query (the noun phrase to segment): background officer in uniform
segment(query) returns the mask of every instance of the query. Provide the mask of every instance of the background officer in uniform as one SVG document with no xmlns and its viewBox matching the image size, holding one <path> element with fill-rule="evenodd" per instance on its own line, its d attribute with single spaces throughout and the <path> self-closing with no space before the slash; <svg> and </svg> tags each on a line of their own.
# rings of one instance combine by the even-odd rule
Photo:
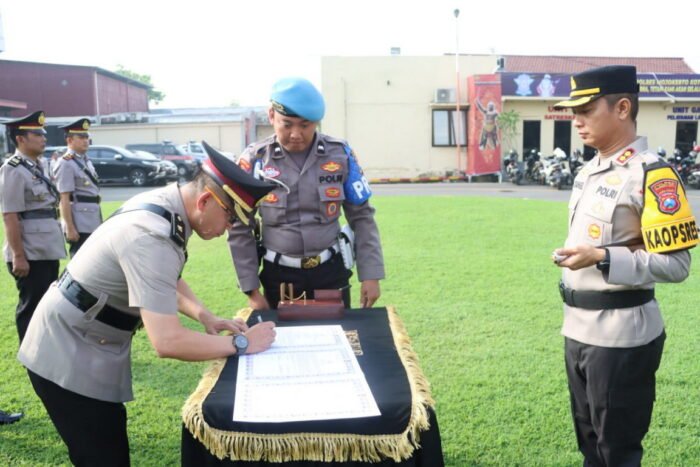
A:
<svg viewBox="0 0 700 467">
<path fill-rule="evenodd" d="M 71 257 L 75 254 L 89 236 L 102 222 L 100 203 L 98 176 L 86 153 L 89 147 L 89 133 L 90 121 L 86 118 L 82 118 L 70 124 L 60 128 L 64 130 L 68 150 L 57 162 L 53 170 L 54 181 L 60 194 L 60 208 L 65 236 L 68 243 Z"/>
<path fill-rule="evenodd" d="M 77 465 L 129 465 L 129 452 L 124 402 L 132 400 L 130 353 L 133 334 L 142 321 L 149 340 L 159 356 L 189 361 L 200 361 L 266 350 L 274 340 L 274 323 L 264 322 L 248 329 L 242 320 L 224 320 L 213 315 L 180 277 L 187 257 L 186 244 L 193 230 L 205 241 L 222 235 L 236 219 L 236 213 L 251 209 L 273 187 L 246 174 L 234 163 L 204 143 L 210 157 L 194 180 L 184 186 L 172 185 L 138 195 L 130 200 L 90 236 L 59 280 L 51 286 L 39 304 L 17 358 L 27 367 L 31 382 L 68 449 L 71 461 Z M 207 334 L 190 330 L 181 324 L 177 315 L 178 311 L 202 323 Z M 223 330 L 234 331 L 234 337 L 216 335 Z"/>
<path fill-rule="evenodd" d="M 640 465 L 643 452 L 642 441 L 649 427 L 655 395 L 655 374 L 659 366 L 665 338 L 664 325 L 654 293 L 655 282 L 680 282 L 688 276 L 690 264 L 689 248 L 697 244 L 697 230 L 682 185 L 674 171 L 647 148 L 646 138 L 637 136 L 638 87 L 635 68 L 630 66 L 611 66 L 589 70 L 573 76 L 571 98 L 556 106 L 573 108 L 575 127 L 584 143 L 597 149 L 599 153 L 584 166 L 575 180 L 569 206 L 569 233 L 564 247 L 555 251 L 555 261 L 563 270 L 561 293 L 565 303 L 562 333 L 565 337 L 565 360 L 575 429 L 579 448 L 585 458 L 584 465 L 599 466 Z M 678 233 L 669 244 L 657 244 L 654 236 L 665 237 L 668 226 Z"/>
<path fill-rule="evenodd" d="M 56 210 L 59 197 L 55 187 L 43 172 L 41 161 L 46 142 L 43 111 L 38 111 L 25 117 L 5 123 L 17 148 L 15 154 L 3 164 L 0 170 L 0 199 L 6 235 L 3 253 L 9 270 L 14 277 L 19 294 L 19 301 L 16 311 L 16 324 L 21 342 L 37 304 L 50 285 L 58 276 L 59 260 L 66 256 L 64 241 Z"/>
<path fill-rule="evenodd" d="M 7 127 L 17 149 L 14 155 L 6 160 L 0 168 L 0 202 L 5 230 L 4 256 L 8 269 L 14 278 L 19 295 L 19 301 L 16 310 L 16 325 L 21 343 L 38 302 L 49 286 L 58 277 L 59 259 L 65 258 L 65 248 L 56 213 L 58 194 L 53 185 L 44 172 L 40 162 L 46 143 L 43 111 L 38 111 L 25 117 L 4 123 Z M 11 414 L 0 411 L 0 424 L 9 424 L 22 418 L 21 412 Z"/>
<path fill-rule="evenodd" d="M 258 279 L 259 259 L 252 227 L 238 223 L 229 233 L 229 244 L 240 287 L 249 297 L 250 306 L 256 309 L 277 308 L 280 283 L 293 283 L 295 296 L 305 292 L 307 298 L 313 298 L 313 289 L 344 288 L 345 305 L 350 307 L 349 279 L 352 273 L 344 265 L 337 242 L 340 229 L 339 219 L 342 207 L 350 226 L 354 230 L 358 273 L 361 284 L 360 303 L 362 307 L 371 307 L 380 296 L 379 280 L 385 277 L 379 234 L 374 218 L 374 209 L 368 201 L 371 192 L 354 155 L 347 142 L 317 132 L 317 127 L 325 112 L 324 98 L 309 81 L 299 78 L 284 78 L 273 86 L 268 116 L 275 132 L 273 136 L 249 146 L 241 155 L 238 162 L 241 168 L 257 177 L 276 182 L 279 186 L 263 200 L 259 209 L 262 223 L 263 268 Z M 264 296 L 258 291 L 261 281 L 264 288 Z"/>
</svg>

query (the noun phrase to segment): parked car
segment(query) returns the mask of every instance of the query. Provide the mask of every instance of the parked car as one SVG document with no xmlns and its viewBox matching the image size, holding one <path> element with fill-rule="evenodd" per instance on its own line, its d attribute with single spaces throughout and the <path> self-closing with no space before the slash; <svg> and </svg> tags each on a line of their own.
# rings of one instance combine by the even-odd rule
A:
<svg viewBox="0 0 700 467">
<path fill-rule="evenodd" d="M 122 147 L 101 145 L 95 145 L 88 148 L 88 155 L 91 160 L 102 183 L 129 183 L 135 186 L 142 186 L 161 182 L 166 179 L 169 170 L 167 164 L 151 155 L 146 156 L 138 155 Z"/>
<path fill-rule="evenodd" d="M 191 141 L 186 144 L 177 146 L 180 151 L 185 154 L 190 155 L 195 158 L 200 165 L 208 158 L 208 156 L 202 144 L 194 141 Z"/>
<path fill-rule="evenodd" d="M 197 161 L 194 157 L 183 152 L 170 142 L 164 142 L 162 143 L 149 143 L 127 144 L 125 149 L 134 150 L 142 150 L 153 154 L 162 160 L 167 160 L 173 162 L 178 167 L 178 175 L 185 180 L 191 180 L 198 167 Z"/>
<path fill-rule="evenodd" d="M 177 166 L 173 162 L 165 160 L 161 160 L 151 153 L 146 151 L 136 150 L 132 150 L 133 153 L 144 158 L 144 159 L 158 161 L 164 166 L 165 170 L 165 177 L 163 177 L 162 181 L 164 184 L 168 182 L 175 181 L 179 179 Z"/>
</svg>

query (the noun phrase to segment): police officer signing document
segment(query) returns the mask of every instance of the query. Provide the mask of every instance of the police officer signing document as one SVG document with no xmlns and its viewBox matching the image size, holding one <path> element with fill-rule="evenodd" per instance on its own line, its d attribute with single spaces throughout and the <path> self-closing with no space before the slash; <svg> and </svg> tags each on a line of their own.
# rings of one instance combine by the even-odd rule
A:
<svg viewBox="0 0 700 467">
<path fill-rule="evenodd" d="M 266 350 L 274 339 L 273 323 L 265 322 L 248 329 L 242 320 L 225 320 L 214 316 L 198 299 L 180 276 L 187 257 L 186 244 L 193 231 L 206 240 L 221 236 L 237 219 L 235 213 L 250 211 L 273 187 L 246 174 L 233 162 L 204 143 L 209 157 L 193 181 L 183 186 L 172 185 L 141 194 L 129 200 L 89 237 L 59 280 L 52 285 L 41 300 L 19 351 L 18 358 L 27 368 L 31 382 L 68 449 L 71 461 L 78 466 L 129 465 L 129 453 L 124 402 L 132 399 L 130 352 L 133 334 L 142 324 L 152 345 L 160 357 L 198 361 Z M 178 311 L 202 323 L 207 334 L 188 330 L 178 320 Z M 218 336 L 219 331 L 233 331 L 235 336 Z M 247 216 L 240 216 L 240 222 L 248 222 Z"/>
<path fill-rule="evenodd" d="M 86 118 L 82 118 L 70 124 L 62 127 L 64 131 L 68 150 L 57 162 L 53 170 L 53 176 L 61 198 L 60 203 L 64 232 L 68 244 L 71 257 L 73 257 L 92 232 L 99 226 L 102 221 L 100 206 L 99 185 L 98 177 L 92 162 L 88 159 L 87 152 L 89 145 L 89 133 L 90 121 Z"/>
<path fill-rule="evenodd" d="M 251 307 L 258 309 L 276 308 L 279 301 L 280 283 L 292 284 L 295 295 L 305 294 L 305 298 L 313 298 L 314 289 L 343 288 L 346 308 L 350 306 L 349 280 L 356 250 L 358 274 L 361 282 L 360 305 L 369 308 L 380 296 L 379 280 L 384 278 L 384 267 L 378 230 L 374 218 L 374 209 L 369 202 L 371 191 L 354 154 L 347 142 L 317 132 L 317 127 L 325 112 L 324 98 L 309 81 L 299 78 L 284 78 L 273 85 L 268 116 L 275 132 L 273 136 L 249 146 L 238 159 L 240 167 L 257 177 L 277 184 L 277 188 L 264 198 L 259 209 L 262 221 L 261 249 L 257 248 L 252 226 L 237 224 L 229 233 L 229 243 L 241 290 L 248 294 Z M 352 230 L 340 228 L 341 205 Z M 263 261 L 263 268 L 258 279 L 259 255 Z M 258 291 L 261 281 L 264 288 L 264 296 Z M 354 230 L 354 250 L 351 244 Z"/>
<path fill-rule="evenodd" d="M 564 247 L 555 251 L 554 260 L 563 270 L 560 292 L 565 303 L 562 333 L 565 337 L 565 359 L 576 437 L 587 466 L 640 466 L 643 452 L 642 441 L 649 428 L 655 396 L 655 375 L 660 363 L 665 338 L 664 325 L 654 293 L 656 282 L 681 282 L 688 276 L 691 258 L 688 249 L 698 244 L 697 228 L 683 186 L 674 170 L 647 148 L 646 138 L 635 135 L 639 88 L 634 66 L 610 66 L 586 71 L 572 77 L 570 100 L 558 103 L 558 107 L 573 108 L 574 126 L 584 143 L 597 149 L 599 154 L 586 164 L 575 179 L 569 207 L 569 232 Z"/>
</svg>

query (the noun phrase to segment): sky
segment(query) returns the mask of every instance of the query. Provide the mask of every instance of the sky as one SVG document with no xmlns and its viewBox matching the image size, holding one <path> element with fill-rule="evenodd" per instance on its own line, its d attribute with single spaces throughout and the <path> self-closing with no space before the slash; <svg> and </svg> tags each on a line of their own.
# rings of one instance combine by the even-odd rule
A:
<svg viewBox="0 0 700 467">
<path fill-rule="evenodd" d="M 681 0 L 667 4 L 624 0 L 590 0 L 584 3 L 546 0 L 536 1 L 396 0 L 255 0 L 251 1 L 223 0 L 171 1 L 139 0 L 64 2 L 53 0 L 0 0 L 5 47 L 0 59 L 96 66 L 115 71 L 118 65 L 138 73 L 151 75 L 154 87 L 167 95 L 159 107 L 198 107 L 238 105 L 267 105 L 271 85 L 282 76 L 304 76 L 321 87 L 321 56 L 388 56 L 392 47 L 400 47 L 402 55 L 415 56 L 438 55 L 455 52 L 459 35 L 459 53 L 559 55 L 681 57 L 700 73 L 700 48 L 697 37 L 700 8 L 699 0 Z M 456 20 L 454 9 L 461 10 Z"/>
</svg>

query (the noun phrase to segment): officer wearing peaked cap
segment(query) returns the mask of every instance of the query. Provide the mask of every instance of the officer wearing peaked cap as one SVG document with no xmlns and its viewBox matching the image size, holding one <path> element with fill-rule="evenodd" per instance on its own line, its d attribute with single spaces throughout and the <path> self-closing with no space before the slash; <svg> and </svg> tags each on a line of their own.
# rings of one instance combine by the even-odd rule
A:
<svg viewBox="0 0 700 467">
<path fill-rule="evenodd" d="M 5 228 L 4 257 L 9 271 L 14 278 L 19 295 L 19 301 L 16 310 L 16 325 L 21 343 L 38 302 L 51 283 L 58 277 L 59 260 L 65 257 L 65 249 L 56 214 L 58 195 L 52 183 L 46 176 L 41 165 L 41 158 L 46 142 L 43 111 L 37 111 L 27 116 L 5 123 L 9 131 L 9 135 L 17 148 L 15 154 L 0 167 L 0 208 Z M 0 424 L 13 423 L 22 417 L 21 413 L 10 414 L 0 411 Z"/>
<path fill-rule="evenodd" d="M 60 127 L 65 133 L 65 137 L 68 149 L 66 153 L 59 159 L 54 167 L 53 174 L 55 183 L 60 194 L 60 209 L 63 220 L 64 233 L 69 245 L 69 251 L 72 258 L 92 232 L 101 224 L 102 218 L 100 206 L 99 183 L 98 176 L 92 163 L 88 157 L 90 119 L 82 118 L 70 124 Z"/>
<path fill-rule="evenodd" d="M 655 395 L 655 375 L 660 363 L 665 338 L 664 325 L 654 291 L 656 282 L 681 282 L 689 275 L 690 249 L 698 243 L 697 228 L 681 182 L 674 170 L 648 148 L 646 138 L 636 136 L 639 86 L 633 66 L 609 66 L 585 71 L 572 77 L 570 99 L 556 104 L 562 108 L 573 108 L 574 126 L 584 143 L 597 149 L 599 154 L 584 166 L 575 179 L 569 206 L 569 231 L 564 247 L 555 250 L 555 261 L 562 269 L 560 291 L 564 304 L 565 359 L 576 437 L 586 465 L 597 466 L 641 465 L 642 441 L 649 428 Z"/>
<path fill-rule="evenodd" d="M 56 209 L 59 197 L 55 187 L 43 171 L 41 159 L 46 143 L 44 124 L 45 116 L 41 110 L 27 116 L 5 123 L 17 150 L 0 168 L 0 202 L 6 234 L 4 249 L 4 256 L 10 272 L 14 278 L 19 292 L 19 301 L 16 311 L 17 329 L 21 342 L 38 302 L 49 286 L 58 276 L 59 260 L 65 257 L 65 247 Z"/>
<path fill-rule="evenodd" d="M 345 257 L 341 253 L 343 246 L 339 240 L 341 205 L 354 234 L 358 273 L 361 282 L 360 305 L 369 308 L 380 296 L 379 281 L 385 277 L 379 234 L 374 218 L 374 210 L 369 201 L 371 191 L 354 154 L 347 142 L 318 132 L 317 127 L 325 112 L 325 105 L 322 95 L 309 81 L 301 78 L 285 78 L 274 83 L 268 117 L 274 129 L 275 135 L 247 147 L 238 160 L 240 167 L 259 178 L 274 182 L 277 186 L 262 202 L 259 210 L 262 227 L 262 252 L 257 248 L 252 225 L 236 224 L 229 234 L 229 244 L 240 287 L 249 297 L 250 306 L 257 309 L 276 308 L 279 301 L 280 283 L 293 284 L 295 295 L 305 293 L 307 298 L 313 298 L 314 289 L 343 288 L 346 307 L 350 307 L 349 281 L 352 265 L 352 248 L 345 248 Z M 259 277 L 259 253 L 262 257 L 263 267 Z M 261 282 L 264 289 L 264 296 L 258 290 Z"/>
<path fill-rule="evenodd" d="M 31 382 L 68 449 L 70 460 L 76 465 L 129 465 L 125 402 L 132 399 L 130 354 L 132 337 L 141 324 L 158 356 L 189 361 L 200 361 L 266 350 L 274 340 L 274 324 L 267 322 L 248 328 L 243 321 L 218 318 L 199 300 L 180 275 L 187 257 L 186 245 L 193 231 L 206 241 L 220 236 L 237 220 L 246 221 L 245 211 L 252 209 L 273 187 L 248 175 L 234 163 L 204 143 L 209 156 L 201 172 L 190 182 L 182 186 L 174 184 L 138 195 L 130 200 L 95 230 L 68 265 L 60 279 L 51 286 L 40 302 L 20 349 L 18 359 L 27 368 Z M 205 333 L 193 331 L 180 324 L 178 311 L 202 323 Z M 234 336 L 217 335 L 222 331 L 232 331 Z"/>
</svg>

